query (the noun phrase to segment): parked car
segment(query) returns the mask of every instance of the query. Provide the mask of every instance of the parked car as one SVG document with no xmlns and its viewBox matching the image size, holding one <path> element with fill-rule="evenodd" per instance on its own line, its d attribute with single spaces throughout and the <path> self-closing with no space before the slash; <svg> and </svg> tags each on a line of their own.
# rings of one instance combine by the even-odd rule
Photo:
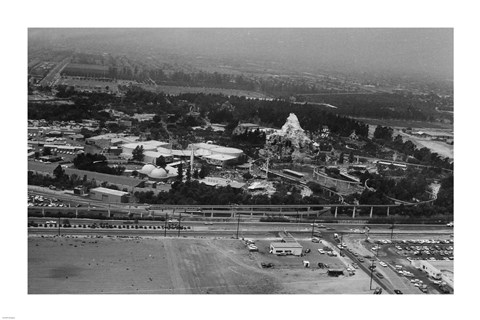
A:
<svg viewBox="0 0 480 320">
<path fill-rule="evenodd" d="M 404 293 L 400 290 L 396 289 L 394 289 L 394 293 L 397 294 L 402 294 Z"/>
</svg>

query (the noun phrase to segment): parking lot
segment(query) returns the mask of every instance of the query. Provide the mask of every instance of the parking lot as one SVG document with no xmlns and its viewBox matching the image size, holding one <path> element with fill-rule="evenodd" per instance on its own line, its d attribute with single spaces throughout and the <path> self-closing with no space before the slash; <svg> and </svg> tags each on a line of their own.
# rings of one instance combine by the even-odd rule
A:
<svg viewBox="0 0 480 320">
<path fill-rule="evenodd" d="M 69 205 L 65 203 L 58 199 L 51 197 L 47 197 L 39 195 L 28 195 L 28 206 L 51 207 L 68 207 Z"/>
<path fill-rule="evenodd" d="M 369 243 L 364 243 L 365 248 L 367 249 L 381 261 L 387 264 L 388 268 L 394 272 L 404 283 L 408 282 L 411 288 L 416 288 L 418 292 L 429 293 L 446 293 L 441 287 L 442 281 L 430 278 L 428 274 L 416 268 L 413 264 L 417 260 L 425 260 L 430 262 L 439 261 L 454 261 L 454 255 L 453 250 L 454 242 L 453 238 L 443 237 L 428 238 L 426 237 L 419 239 L 415 238 L 393 239 L 374 239 Z"/>
</svg>

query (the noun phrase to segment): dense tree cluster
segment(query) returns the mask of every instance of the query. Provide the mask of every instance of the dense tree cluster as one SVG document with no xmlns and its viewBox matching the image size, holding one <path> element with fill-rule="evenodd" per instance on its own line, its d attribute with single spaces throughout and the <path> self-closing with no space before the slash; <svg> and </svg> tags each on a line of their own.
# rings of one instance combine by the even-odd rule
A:
<svg viewBox="0 0 480 320">
<path fill-rule="evenodd" d="M 244 130 L 246 131 L 242 133 L 237 135 L 233 135 L 232 138 L 233 141 L 243 143 L 247 143 L 253 145 L 258 145 L 262 146 L 264 145 L 266 140 L 266 136 L 265 132 L 262 132 L 257 129 L 253 131 Z"/>
<path fill-rule="evenodd" d="M 75 167 L 80 170 L 84 170 L 91 171 L 108 174 L 116 175 L 120 175 L 124 172 L 125 168 L 121 166 L 109 167 L 105 156 L 98 154 L 88 154 L 90 153 L 85 154 L 81 153 L 74 158 L 73 163 Z"/>
<path fill-rule="evenodd" d="M 451 176 L 447 177 L 441 181 L 441 187 L 437 195 L 437 200 L 435 201 L 435 205 L 441 207 L 445 208 L 447 212 L 452 212 L 453 214 L 454 196 L 454 180 L 453 175 L 449 175 Z"/>
<path fill-rule="evenodd" d="M 28 185 L 34 185 L 48 187 L 52 185 L 59 189 L 72 189 L 79 186 L 83 187 L 87 190 L 97 187 L 96 181 L 88 181 L 85 175 L 82 179 L 75 174 L 69 175 L 62 173 L 59 174 L 62 170 L 60 166 L 55 169 L 56 175 L 54 171 L 54 176 L 44 175 L 39 173 L 35 173 L 32 171 L 28 171 Z"/>
<path fill-rule="evenodd" d="M 294 190 L 290 188 L 278 188 L 277 192 L 270 197 L 266 195 L 252 195 L 241 189 L 235 189 L 228 186 L 214 188 L 196 181 L 188 182 L 178 182 L 172 183 L 172 189 L 168 192 L 161 192 L 156 195 L 152 192 L 135 192 L 135 196 L 139 202 L 144 203 L 158 204 L 201 205 L 226 205 L 241 204 L 245 205 L 252 204 L 261 204 L 265 205 L 272 204 L 319 204 L 328 203 L 333 199 L 325 199 L 317 196 L 303 197 L 303 199 L 298 190 Z"/>
<path fill-rule="evenodd" d="M 376 139 L 382 140 L 386 142 L 388 142 L 392 141 L 393 129 L 389 127 L 385 127 L 378 125 L 380 126 L 377 126 L 374 132 L 374 136 L 372 136 Z"/>
<path fill-rule="evenodd" d="M 438 117 L 438 113 L 434 110 L 436 106 L 441 106 L 444 104 L 443 100 L 447 99 L 409 95 L 385 93 L 376 93 L 374 94 L 336 94 L 328 95 L 308 96 L 307 101 L 332 104 L 337 107 L 336 112 L 340 114 L 356 117 L 363 117 L 389 119 L 402 119 L 422 121 L 433 120 Z"/>
</svg>

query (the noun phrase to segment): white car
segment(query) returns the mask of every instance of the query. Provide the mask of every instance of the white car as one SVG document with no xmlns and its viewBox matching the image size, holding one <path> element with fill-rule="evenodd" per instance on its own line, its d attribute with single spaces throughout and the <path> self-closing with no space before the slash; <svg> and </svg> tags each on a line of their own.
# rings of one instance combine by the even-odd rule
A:
<svg viewBox="0 0 480 320">
<path fill-rule="evenodd" d="M 325 251 L 322 249 L 318 249 L 318 252 L 321 254 L 325 254 Z"/>
<path fill-rule="evenodd" d="M 379 264 L 384 267 L 387 267 L 387 264 L 385 262 L 381 261 L 380 260 Z"/>
</svg>

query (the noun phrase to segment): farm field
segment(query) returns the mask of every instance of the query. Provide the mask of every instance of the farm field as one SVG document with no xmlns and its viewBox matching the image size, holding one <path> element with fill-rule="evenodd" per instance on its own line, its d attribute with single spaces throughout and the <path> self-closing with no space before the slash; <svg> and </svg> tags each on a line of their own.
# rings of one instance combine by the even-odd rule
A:
<svg viewBox="0 0 480 320">
<path fill-rule="evenodd" d="M 326 270 L 315 267 L 303 268 L 302 261 L 306 257 L 277 257 L 266 252 L 264 247 L 267 242 L 259 246 L 261 252 L 249 253 L 243 241 L 230 239 L 156 238 L 131 239 L 108 237 L 51 237 L 29 236 L 28 241 L 28 294 L 97 294 L 101 293 L 186 294 L 246 294 L 303 293 L 369 293 L 369 277 L 360 271 L 355 276 L 334 278 L 326 276 Z M 274 269 L 261 269 L 260 262 L 274 261 Z M 312 250 L 312 263 L 325 258 Z"/>
</svg>

